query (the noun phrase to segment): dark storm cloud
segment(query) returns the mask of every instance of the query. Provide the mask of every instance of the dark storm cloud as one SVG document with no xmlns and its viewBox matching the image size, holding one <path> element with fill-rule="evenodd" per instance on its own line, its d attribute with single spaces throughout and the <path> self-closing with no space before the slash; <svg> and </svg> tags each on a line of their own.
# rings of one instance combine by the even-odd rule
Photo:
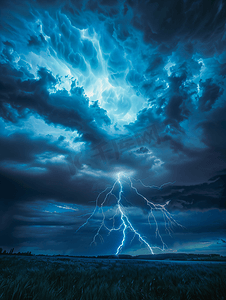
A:
<svg viewBox="0 0 226 300">
<path fill-rule="evenodd" d="M 1 153 L 1 163 L 6 162 L 1 168 L 1 191 L 2 199 L 7 199 L 8 206 L 18 203 L 31 202 L 35 200 L 43 200 L 54 199 L 62 203 L 70 203 L 83 204 L 92 206 L 98 191 L 103 190 L 108 180 L 107 178 L 100 183 L 98 178 L 86 175 L 86 178 L 76 176 L 72 177 L 66 162 L 54 163 L 50 160 L 58 154 L 66 155 L 70 153 L 63 149 L 42 139 L 30 140 L 26 137 L 16 137 L 8 139 L 9 148 L 4 142 L 6 152 Z M 222 209 L 226 209 L 225 202 L 225 175 L 218 175 L 211 179 L 206 183 L 195 185 L 185 186 L 181 185 L 179 186 L 175 185 L 164 188 L 160 190 L 154 190 L 144 189 L 141 185 L 137 185 L 147 197 L 156 203 L 166 203 L 166 201 L 171 200 L 169 207 L 172 209 L 182 210 L 206 210 L 214 208 Z M 137 164 L 142 166 L 144 174 L 147 163 L 140 156 L 137 160 L 135 156 L 125 155 L 120 158 L 119 166 L 130 166 L 134 163 L 135 158 Z M 7 170 L 7 163 L 30 163 L 30 168 L 17 165 L 18 170 Z M 148 155 L 149 151 L 146 147 L 142 147 L 135 152 L 138 156 Z M 131 194 L 130 199 L 136 205 L 141 207 L 146 203 L 142 203 L 134 194 Z M 21 142 L 28 148 L 29 152 L 23 151 Z M 149 168 L 152 161 L 148 160 Z M 154 164 L 154 158 L 152 163 Z"/>
<path fill-rule="evenodd" d="M 179 41 L 186 41 L 186 43 L 192 42 L 193 46 L 207 55 L 212 55 L 215 51 L 216 47 L 219 52 L 222 52 L 225 46 L 224 33 L 226 10 L 225 3 L 222 1 L 201 0 L 197 1 L 182 1 L 178 0 L 170 1 L 161 1 L 161 3 L 154 1 L 144 1 L 128 0 L 127 3 L 129 7 L 131 7 L 134 13 L 132 21 L 133 26 L 143 32 L 145 41 L 154 45 L 158 43 L 160 52 L 169 53 L 177 47 Z"/>
<path fill-rule="evenodd" d="M 155 28 L 151 36 L 151 42 L 155 41 L 157 46 L 163 50 L 170 49 L 176 45 L 179 41 L 184 42 L 184 37 L 189 34 L 189 42 L 186 41 L 184 48 L 187 52 L 195 51 L 194 45 L 201 43 L 204 38 L 202 31 L 203 25 L 208 23 L 212 15 L 215 16 L 212 23 L 213 33 L 217 29 L 218 35 L 214 35 L 216 41 L 222 33 L 222 19 L 225 9 L 224 5 L 221 1 L 213 5 L 209 2 L 204 5 L 203 1 L 180 3 L 174 1 L 167 3 L 162 7 L 153 2 L 146 3 L 142 2 L 137 3 L 132 1 L 122 6 L 117 2 L 107 3 L 98 2 L 93 2 L 76 3 L 71 4 L 71 8 L 78 9 L 84 12 L 89 9 L 106 17 L 105 27 L 106 31 L 101 34 L 100 44 L 105 52 L 110 54 L 108 58 L 109 71 L 112 75 L 113 80 L 120 78 L 124 74 L 118 71 L 124 71 L 127 64 L 124 57 L 123 49 L 118 46 L 116 40 L 125 41 L 130 37 L 129 31 L 131 31 L 130 27 L 125 26 L 126 21 L 120 20 L 120 12 L 119 8 L 123 10 L 124 17 L 128 18 L 129 9 L 134 13 L 133 20 L 133 25 L 137 26 L 137 20 L 139 19 L 142 26 L 138 27 L 143 30 L 147 37 L 146 31 L 151 32 L 150 28 Z M 75 68 L 79 68 L 82 72 L 86 72 L 86 64 L 90 63 L 91 67 L 97 66 L 96 51 L 92 41 L 82 38 L 80 32 L 73 25 L 76 19 L 72 19 L 61 13 L 57 14 L 56 21 L 51 14 L 46 13 L 46 18 L 43 18 L 43 31 L 51 38 L 51 45 L 49 49 L 53 48 L 59 56 L 63 58 Z M 188 118 L 190 111 L 186 101 L 190 96 L 184 86 L 185 82 L 192 77 L 188 72 L 192 72 L 193 75 L 200 71 L 201 65 L 194 60 L 189 62 L 189 66 L 184 67 L 183 62 L 180 67 L 172 69 L 173 74 L 169 76 L 165 75 L 170 87 L 165 100 L 162 96 L 157 102 L 160 104 L 158 111 L 165 119 L 165 124 L 181 130 L 180 123 Z M 166 56 L 155 53 L 152 55 L 146 55 L 147 66 L 146 71 L 152 75 L 157 71 L 161 71 L 167 61 Z M 135 87 L 144 79 L 140 73 L 135 70 L 131 70 L 127 75 L 127 79 L 130 84 Z M 154 114 L 149 109 L 145 109 L 139 113 L 139 119 L 141 123 L 145 119 L 147 124 L 154 119 Z M 214 101 L 222 94 L 222 90 L 217 90 L 217 84 L 212 82 L 213 95 L 211 97 L 211 108 Z M 145 81 L 143 87 L 148 87 L 149 93 L 159 90 L 164 85 L 156 85 Z M 43 39 L 43 35 L 35 36 L 31 34 L 29 43 L 38 45 Z M 110 120 L 105 118 L 106 113 L 103 111 L 98 113 L 101 117 L 97 123 L 101 125 L 103 119 L 106 124 L 110 124 Z M 205 97 L 207 86 L 201 84 L 200 86 L 203 90 L 203 94 L 200 98 L 200 103 L 209 102 Z M 126 111 L 130 108 L 129 102 L 124 100 L 120 102 L 120 107 Z M 206 34 L 212 32 L 209 25 L 205 30 L 205 40 L 210 39 L 214 34 Z M 9 116 L 13 121 L 16 117 L 3 107 L 4 116 Z M 162 17 L 157 18 L 152 18 L 150 22 L 146 17 L 151 12 Z M 196 8 L 199 8 L 195 22 L 193 13 Z M 86 133 L 87 139 L 94 137 L 92 133 Z M 64 113 L 62 119 L 68 118 L 68 114 Z M 86 27 L 89 27 L 90 21 L 85 18 L 87 23 Z M 60 122 L 64 126 L 69 125 L 64 121 Z M 58 30 L 52 31 L 52 28 L 57 26 Z M 75 120 L 77 117 L 79 123 L 79 115 L 75 114 Z M 66 4 L 64 9 L 68 8 L 70 5 Z M 58 93 L 60 98 L 65 95 Z M 153 90 L 149 90 L 150 86 L 153 86 Z M 58 122 L 52 117 L 54 123 Z M 137 120 L 135 126 L 139 125 Z M 207 10 L 212 6 L 212 10 Z M 114 19 L 113 15 L 119 19 Z M 178 54 L 182 55 L 181 50 Z M 164 104 L 165 108 L 160 107 Z"/>
<path fill-rule="evenodd" d="M 215 149 L 215 150 L 220 152 L 224 152 L 226 145 L 225 139 L 226 129 L 226 122 L 225 118 L 226 110 L 226 105 L 222 106 L 224 107 L 219 107 L 215 110 L 211 112 L 208 119 L 201 122 L 196 125 L 203 130 L 202 140 L 207 146 L 213 150 Z"/>
<path fill-rule="evenodd" d="M 76 86 L 75 82 L 72 83 L 71 88 L 71 97 L 67 91 L 61 91 L 51 94 L 48 92 L 48 88 L 53 87 L 58 82 L 49 71 L 41 67 L 38 72 L 40 79 L 36 80 L 30 79 L 22 81 L 24 74 L 20 71 L 13 69 L 8 65 L 1 65 L 1 75 L 0 79 L 1 95 L 1 116 L 8 121 L 17 122 L 19 118 L 24 117 L 31 113 L 35 113 L 39 115 L 48 123 L 52 123 L 56 125 L 61 125 L 73 129 L 77 129 L 83 136 L 85 140 L 94 142 L 100 139 L 100 136 L 104 136 L 104 132 L 95 125 L 94 120 L 99 124 L 110 124 L 110 120 L 104 110 L 98 106 L 98 103 L 93 104 L 92 108 L 89 108 L 87 96 L 86 97 L 82 88 Z"/>
<path fill-rule="evenodd" d="M 168 119 L 168 123 L 170 123 L 174 125 L 176 127 L 175 123 L 179 123 L 183 121 L 183 120 L 187 118 L 189 112 L 185 105 L 184 106 L 183 97 L 179 95 L 175 96 L 177 95 L 173 96 L 172 97 L 169 101 L 166 107 L 165 112 Z"/>
<path fill-rule="evenodd" d="M 165 119 L 164 121 L 165 125 L 170 125 L 176 129 L 180 131 L 182 130 L 180 123 L 187 119 L 191 113 L 189 109 L 193 109 L 191 98 L 192 94 L 192 89 L 197 88 L 186 82 L 188 80 L 193 76 L 189 67 L 186 63 L 181 63 L 183 64 L 171 68 L 172 73 L 170 76 L 166 77 L 168 81 L 169 87 L 162 97 L 157 97 L 154 99 L 150 99 L 150 104 L 155 103 L 157 109 L 155 113 L 152 108 L 141 111 L 138 114 L 137 120 L 134 125 L 136 126 L 140 123 L 147 122 L 155 122 L 159 123 L 155 115 L 160 115 Z M 142 87 L 148 95 L 152 94 L 157 91 L 166 88 L 162 85 L 156 85 L 152 83 L 145 83 Z M 198 66 L 199 71 L 201 66 Z"/>
<path fill-rule="evenodd" d="M 225 171 L 218 172 L 226 167 L 225 154 L 226 121 L 225 88 L 226 63 L 225 49 L 226 45 L 225 36 L 226 4 L 222 1 L 201 0 L 145 1 L 130 0 L 124 1 L 109 0 L 93 1 L 36 1 L 11 2 L 0 3 L 3 9 L 0 42 L 0 99 L 1 133 L 0 137 L 1 225 L 1 239 L 7 245 L 37 245 L 36 240 L 42 249 L 58 247 L 64 250 L 69 246 L 68 237 L 74 239 L 73 233 L 86 218 L 73 218 L 70 214 L 48 215 L 42 210 L 51 203 L 75 204 L 84 208 L 85 212 L 94 207 L 97 194 L 112 183 L 119 171 L 130 171 L 136 179 L 141 178 L 147 184 L 161 185 L 165 182 L 177 182 L 159 190 L 147 189 L 136 183 L 140 190 L 155 203 L 165 204 L 169 199 L 168 210 L 176 213 L 190 226 L 191 240 L 196 238 L 195 233 L 223 232 L 224 222 L 211 224 L 205 219 L 212 214 L 214 220 L 225 211 Z M 128 184 L 125 189 L 136 209 L 141 208 L 143 214 L 132 217 L 138 229 L 142 228 L 147 211 L 147 205 L 129 193 Z M 142 135 L 154 123 L 159 133 L 150 142 L 136 143 L 134 136 L 138 133 Z M 78 240 L 85 242 L 92 240 L 92 233 L 100 218 L 96 217 L 92 224 L 92 230 L 85 228 L 83 233 L 78 235 Z M 52 131 L 60 129 L 53 138 L 37 127 L 41 118 Z M 198 213 L 200 222 L 191 226 L 192 220 Z M 42 201 L 35 212 L 30 206 L 38 201 Z M 105 154 L 105 161 L 100 157 L 100 148 Z M 72 131 L 78 132 L 75 136 L 65 136 Z M 43 231 L 47 232 L 42 242 Z M 126 142 L 134 145 L 125 147 Z M 114 238 L 108 244 L 113 246 Z M 126 202 L 126 209 L 131 206 Z"/>
<path fill-rule="evenodd" d="M 226 76 L 226 63 L 225 63 L 221 65 L 220 68 L 220 75 L 224 77 Z"/>
<path fill-rule="evenodd" d="M 18 170 L 7 171 L 6 167 L 1 167 L 0 174 L 1 177 L 2 199 L 7 202 L 7 206 L 16 204 L 17 203 L 31 202 L 35 200 L 45 200 L 52 199 L 67 203 L 88 204 L 90 200 L 94 202 L 96 193 L 94 191 L 98 184 L 98 180 L 95 181 L 93 178 L 86 176 L 85 181 L 82 177 L 81 179 L 71 178 L 67 165 L 62 163 L 54 164 L 48 161 L 45 163 L 41 162 L 33 164 L 33 168 L 25 170 L 21 167 L 21 171 L 18 165 Z M 101 185 L 105 185 L 103 181 Z"/>
<path fill-rule="evenodd" d="M 187 186 L 182 186 L 169 189 L 169 191 L 164 197 L 163 195 L 164 200 L 171 199 L 169 206 L 171 209 L 186 210 L 198 210 L 202 211 L 211 209 L 212 208 L 216 208 L 222 210 L 226 210 L 226 196 L 225 192 L 226 176 L 222 175 L 210 179 L 207 183 L 199 184 L 201 185 Z"/>
<path fill-rule="evenodd" d="M 217 100 L 223 93 L 223 88 L 222 90 L 219 86 L 212 82 L 212 78 L 208 79 L 204 82 L 200 82 L 200 85 L 202 89 L 203 93 L 201 97 L 199 98 L 199 102 L 200 110 L 205 111 L 209 111 Z"/>
<path fill-rule="evenodd" d="M 16 133 L 9 136 L 0 136 L 0 144 L 5 146 L 0 148 L 0 161 L 8 162 L 12 161 L 22 163 L 32 163 L 38 155 L 42 154 L 46 152 L 55 154 L 66 154 L 69 152 L 64 148 L 60 147 L 56 142 L 51 142 L 48 138 L 38 137 L 40 138 L 30 136 L 26 133 L 22 134 L 20 133 Z"/>
</svg>

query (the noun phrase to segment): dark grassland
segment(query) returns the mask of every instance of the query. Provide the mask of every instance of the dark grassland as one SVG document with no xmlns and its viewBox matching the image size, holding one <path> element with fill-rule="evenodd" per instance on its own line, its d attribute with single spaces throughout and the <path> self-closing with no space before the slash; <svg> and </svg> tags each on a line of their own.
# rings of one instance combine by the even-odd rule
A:
<svg viewBox="0 0 226 300">
<path fill-rule="evenodd" d="M 180 299 L 202 299 L 207 300 L 226 299 L 226 263 L 211 263 L 163 262 L 127 260 L 78 259 L 50 257 L 38 257 L 2 256 L 0 259 L 0 299 L 8 300 L 31 299 L 43 300 L 74 299 L 100 300 L 141 299 L 171 299 L 175 300 Z"/>
</svg>

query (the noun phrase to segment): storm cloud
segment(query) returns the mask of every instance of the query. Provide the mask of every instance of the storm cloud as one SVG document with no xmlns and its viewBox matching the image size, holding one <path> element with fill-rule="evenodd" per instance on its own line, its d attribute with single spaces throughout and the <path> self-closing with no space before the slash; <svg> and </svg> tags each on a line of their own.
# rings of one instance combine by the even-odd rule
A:
<svg viewBox="0 0 226 300">
<path fill-rule="evenodd" d="M 226 41 L 225 34 L 226 6 L 223 0 L 154 1 L 118 0 L 84 1 L 19 1 L 10 0 L 0 4 L 2 13 L 0 41 L 0 128 L 1 236 L 2 246 L 48 253 L 92 254 L 109 253 L 118 239 L 116 233 L 105 249 L 99 245 L 87 250 L 88 245 L 101 220 L 100 212 L 95 216 L 88 227 L 83 228 L 85 234 L 76 231 L 95 208 L 95 201 L 99 193 L 113 184 L 119 173 L 131 174 L 135 186 L 149 199 L 160 205 L 167 203 L 167 207 L 187 229 L 187 242 L 181 228 L 175 228 L 175 241 L 165 237 L 172 251 L 186 251 L 194 240 L 194 250 L 225 253 L 225 248 L 218 243 L 226 238 L 224 217 L 226 206 L 225 190 L 226 158 L 225 154 L 226 116 L 225 88 L 226 84 Z M 148 209 L 146 204 L 129 190 L 125 181 L 127 195 L 125 205 L 137 229 L 142 229 L 145 236 L 149 234 L 146 228 Z M 125 248 L 125 253 L 143 253 L 137 240 L 132 245 Z M 210 247 L 206 250 L 200 246 L 206 238 L 210 240 Z M 115 202 L 108 200 L 108 209 L 115 214 Z M 163 233 L 165 229 L 161 216 L 156 215 Z M 77 250 L 71 241 L 76 238 L 80 241 Z M 198 214 L 200 222 L 190 223 Z M 213 218 L 212 226 L 207 219 L 211 213 Z M 41 240 L 43 227 L 46 236 Z M 103 231 L 103 237 L 108 239 L 107 233 Z M 163 187 L 150 189 L 146 186 Z M 221 221 L 216 225 L 218 216 Z"/>
</svg>

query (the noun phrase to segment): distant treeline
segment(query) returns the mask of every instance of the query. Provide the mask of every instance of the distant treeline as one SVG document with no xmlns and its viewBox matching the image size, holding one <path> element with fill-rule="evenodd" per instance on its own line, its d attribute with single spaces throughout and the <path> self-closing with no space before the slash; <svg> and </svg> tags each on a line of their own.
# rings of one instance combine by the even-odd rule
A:
<svg viewBox="0 0 226 300">
<path fill-rule="evenodd" d="M 35 255 L 30 252 L 32 251 L 23 252 L 19 252 L 15 253 L 14 250 L 14 248 L 10 249 L 8 253 L 7 251 L 2 249 L 1 247 L 0 250 L 0 255 L 21 255 L 30 256 Z"/>
<path fill-rule="evenodd" d="M 106 259 L 123 259 L 144 260 L 159 260 L 180 261 L 226 261 L 226 257 L 218 254 L 196 254 L 176 253 L 163 253 L 165 254 L 161 254 L 141 255 L 136 256 L 126 255 L 122 255 L 114 256 L 116 255 L 102 256 L 98 256 L 95 258 Z"/>
<path fill-rule="evenodd" d="M 168 253 L 160 254 L 142 255 L 134 256 L 122 254 L 115 256 L 117 255 L 112 255 L 90 256 L 77 256 L 69 255 L 53 254 L 55 255 L 38 254 L 36 255 L 31 253 L 31 251 L 23 252 L 19 252 L 15 253 L 13 247 L 8 253 L 7 251 L 0 248 L 0 255 L 16 255 L 33 256 L 62 257 L 69 257 L 89 259 L 123 259 L 144 260 L 156 260 L 183 261 L 226 261 L 226 256 L 222 256 L 219 254 L 197 254 L 189 253 L 191 254 L 183 253 Z"/>
</svg>

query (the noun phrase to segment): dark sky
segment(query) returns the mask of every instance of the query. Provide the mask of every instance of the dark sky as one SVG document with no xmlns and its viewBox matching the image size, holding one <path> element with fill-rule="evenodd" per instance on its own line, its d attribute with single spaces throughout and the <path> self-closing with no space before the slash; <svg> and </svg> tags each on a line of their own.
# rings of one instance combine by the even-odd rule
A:
<svg viewBox="0 0 226 300">
<path fill-rule="evenodd" d="M 16 251 L 30 251 L 34 253 L 83 255 L 114 254 L 122 241 L 124 227 L 125 241 L 120 253 L 129 254 L 149 254 L 150 250 L 142 239 L 150 245 L 155 253 L 160 253 L 159 247 L 168 252 L 215 253 L 226 255 L 226 60 L 226 3 L 222 0 L 149 0 L 55 1 L 36 0 L 32 1 L 1 1 L 0 60 L 0 178 L 1 191 L 0 212 L 0 247 L 7 249 L 14 247 Z M 113 194 L 103 199 L 115 182 Z M 110 233 L 106 228 L 120 228 Z M 123 191 L 119 202 L 120 182 Z M 152 201 L 152 210 L 145 200 Z M 87 224 L 77 231 L 89 217 Z M 97 200 L 98 194 L 106 189 Z M 92 238 L 97 234 L 95 244 Z M 130 223 L 141 238 L 131 228 Z M 135 188 L 144 198 L 137 194 Z"/>
</svg>

